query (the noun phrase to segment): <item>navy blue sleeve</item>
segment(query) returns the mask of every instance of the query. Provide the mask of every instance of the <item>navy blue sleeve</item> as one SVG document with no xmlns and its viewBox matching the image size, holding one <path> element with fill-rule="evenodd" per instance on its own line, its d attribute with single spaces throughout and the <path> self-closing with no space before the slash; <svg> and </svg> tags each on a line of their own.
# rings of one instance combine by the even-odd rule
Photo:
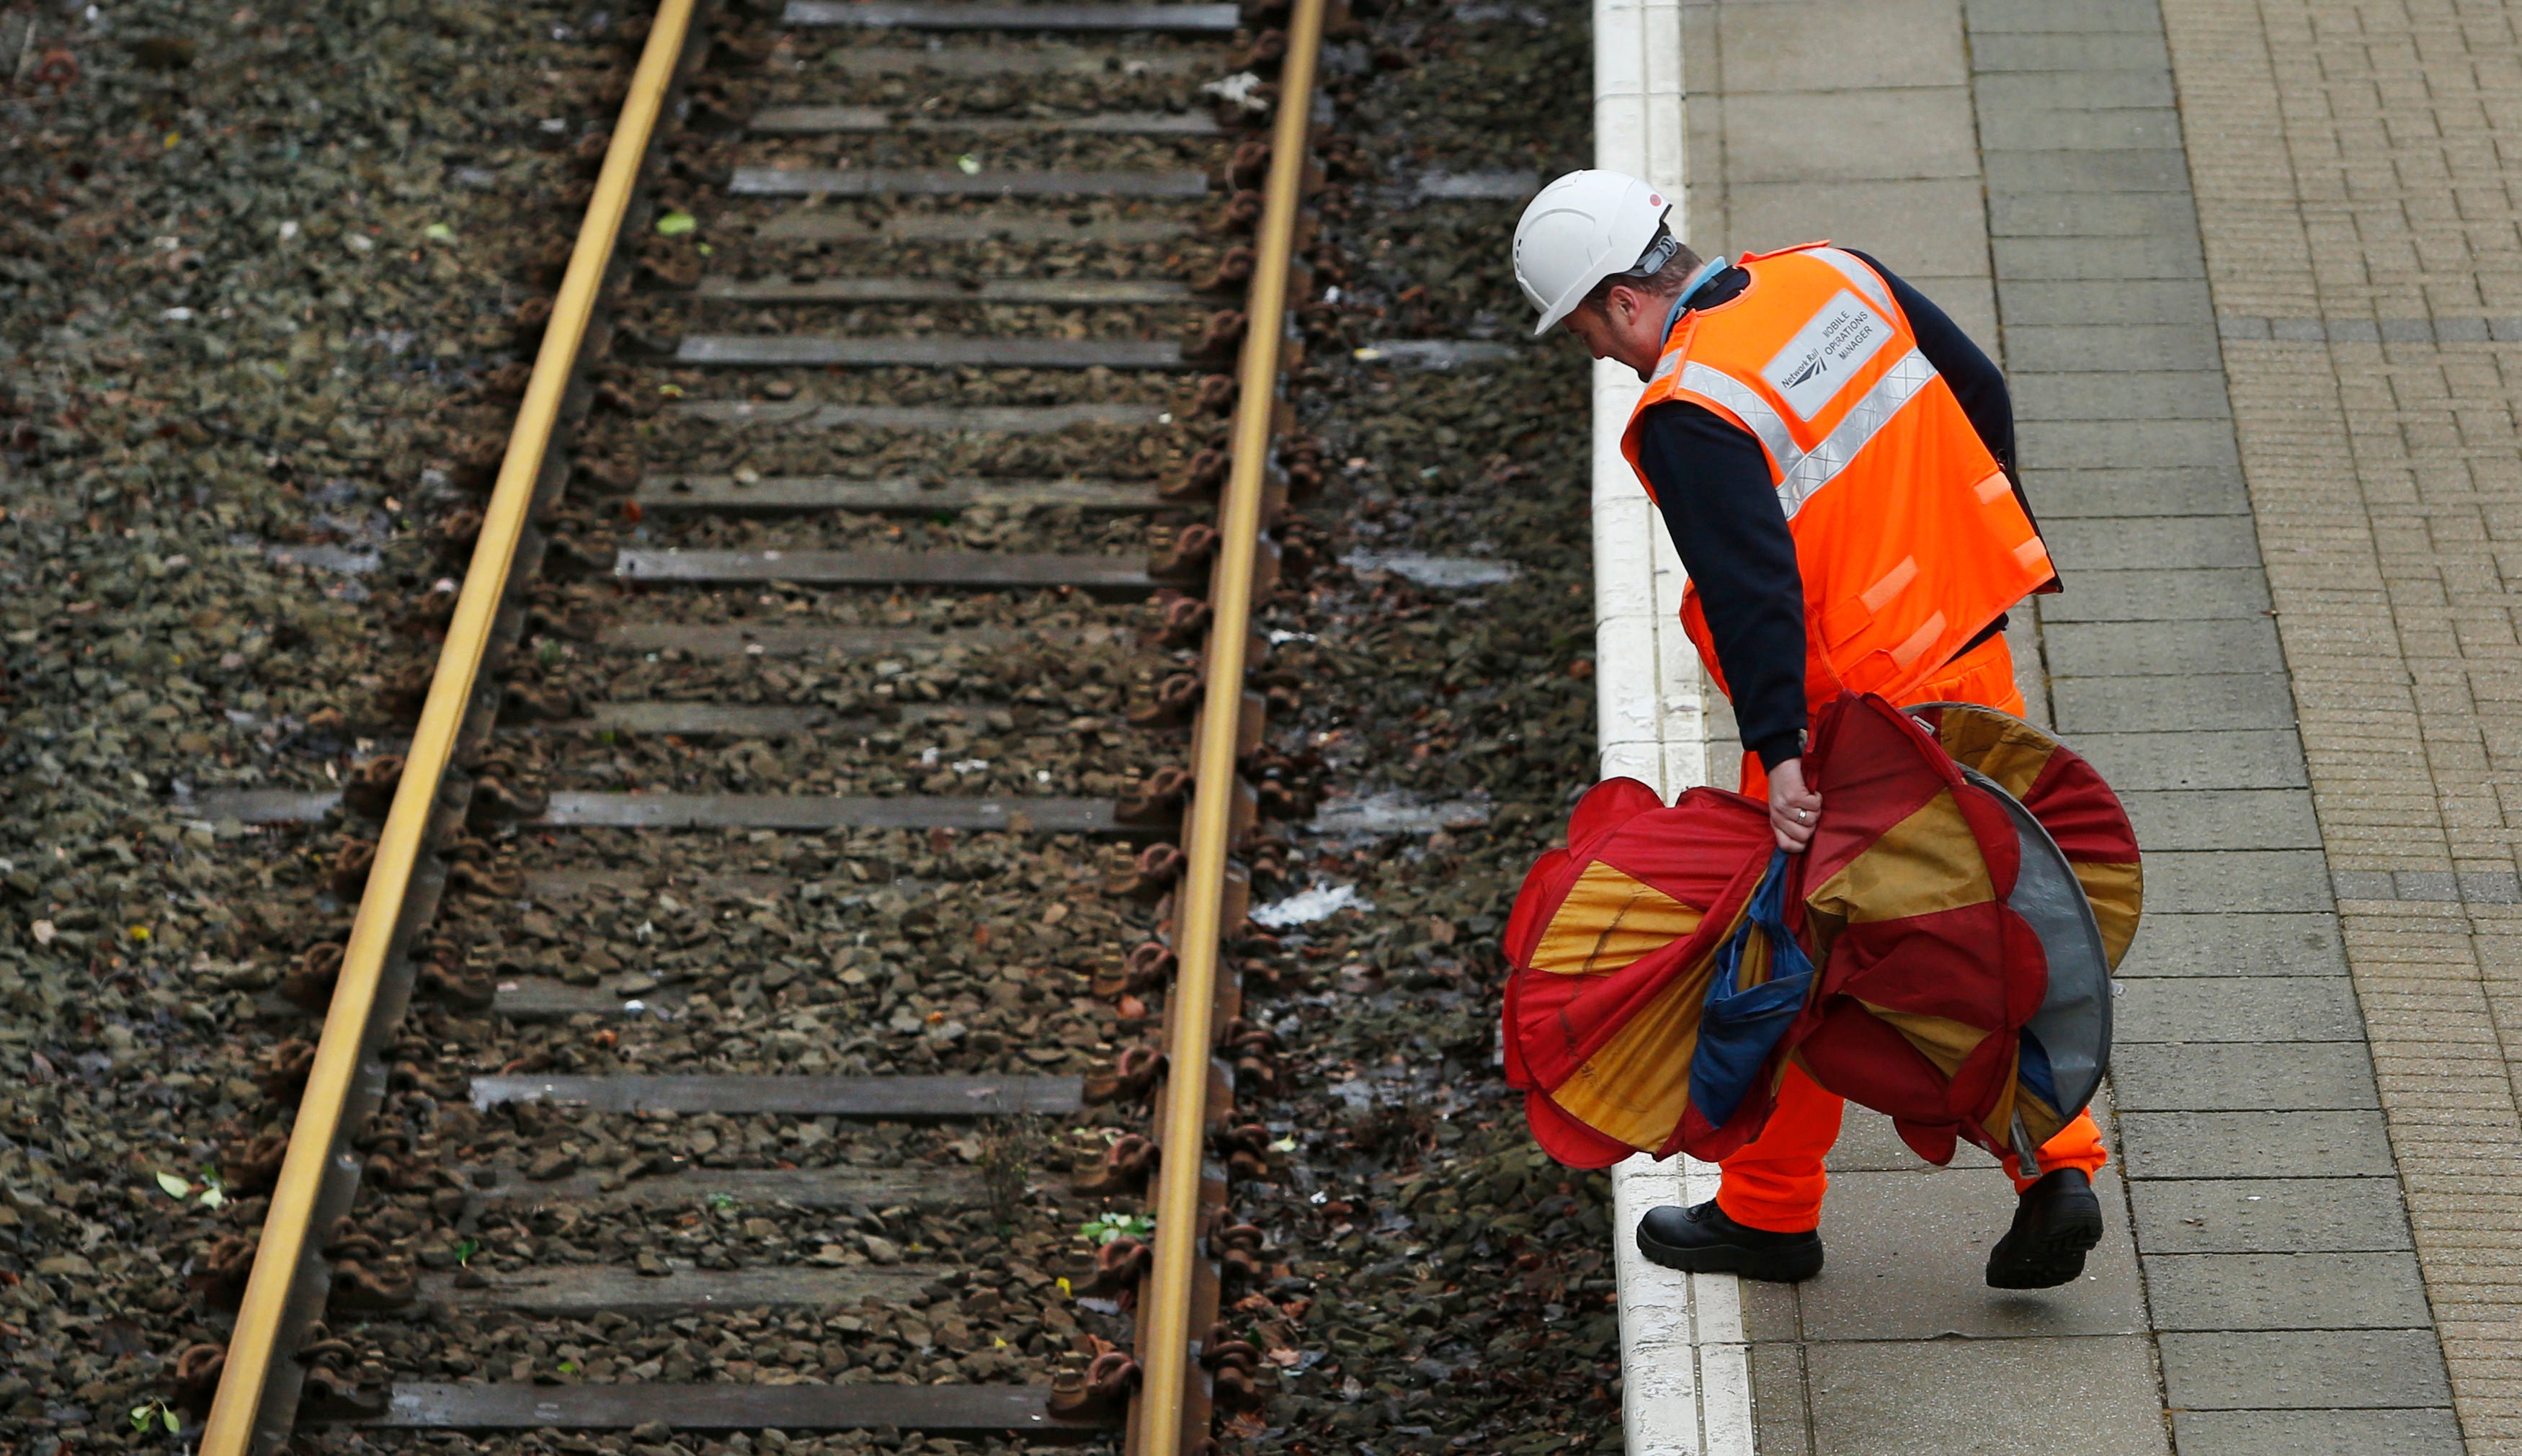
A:
<svg viewBox="0 0 2522 1456">
<path fill-rule="evenodd" d="M 1671 400 L 1646 412 L 1639 457 L 1674 544 L 1698 591 L 1736 715 L 1742 742 L 1768 768 L 1800 755 L 1805 725 L 1803 591 L 1793 538 L 1780 506 L 1763 448 L 1750 433 L 1697 404 Z"/>
</svg>

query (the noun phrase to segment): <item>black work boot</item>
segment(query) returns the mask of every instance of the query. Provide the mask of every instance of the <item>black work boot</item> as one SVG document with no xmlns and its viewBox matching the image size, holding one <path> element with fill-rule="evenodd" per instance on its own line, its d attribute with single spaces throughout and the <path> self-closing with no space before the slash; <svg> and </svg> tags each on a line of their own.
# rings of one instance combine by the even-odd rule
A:
<svg viewBox="0 0 2522 1456">
<path fill-rule="evenodd" d="M 1729 1218 L 1712 1199 L 1695 1206 L 1665 1205 L 1652 1208 L 1641 1218 L 1637 1232 L 1638 1247 L 1649 1260 L 1666 1267 L 1691 1272 L 1729 1272 L 1759 1281 L 1798 1283 L 1821 1271 L 1825 1250 L 1816 1231 L 1785 1233 L 1748 1228 Z"/>
<path fill-rule="evenodd" d="M 2049 1172 L 2021 1194 L 2011 1228 L 1990 1252 L 1985 1279 L 1991 1288 L 2013 1290 L 2047 1289 L 2074 1281 L 2082 1271 L 2085 1253 L 2097 1245 L 2102 1231 L 2101 1207 L 2085 1171 L 2062 1167 Z"/>
</svg>

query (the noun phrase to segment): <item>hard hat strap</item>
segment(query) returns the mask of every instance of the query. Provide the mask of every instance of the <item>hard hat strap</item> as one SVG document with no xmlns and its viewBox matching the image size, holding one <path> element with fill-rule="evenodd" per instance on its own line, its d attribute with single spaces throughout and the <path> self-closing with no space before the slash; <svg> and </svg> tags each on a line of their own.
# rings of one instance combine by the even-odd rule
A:
<svg viewBox="0 0 2522 1456">
<path fill-rule="evenodd" d="M 1657 234 L 1632 267 L 1611 276 L 1625 278 L 1644 278 L 1654 276 L 1677 254 L 1681 246 L 1680 240 L 1671 233 L 1668 224 L 1659 224 Z"/>
</svg>

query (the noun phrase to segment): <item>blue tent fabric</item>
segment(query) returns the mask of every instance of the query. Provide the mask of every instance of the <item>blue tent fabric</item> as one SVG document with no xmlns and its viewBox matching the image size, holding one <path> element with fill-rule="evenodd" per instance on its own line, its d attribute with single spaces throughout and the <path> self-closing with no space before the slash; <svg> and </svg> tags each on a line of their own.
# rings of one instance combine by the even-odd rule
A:
<svg viewBox="0 0 2522 1456">
<path fill-rule="evenodd" d="M 1789 856 L 1782 850 L 1775 852 L 1741 924 L 1720 951 L 1705 997 L 1690 1080 L 1691 1106 L 1719 1128 L 1730 1119 L 1768 1057 L 1802 1008 L 1815 971 L 1805 951 L 1786 926 L 1783 907 Z M 1739 984 L 1744 956 L 1754 933 L 1765 938 L 1770 956 L 1768 979 L 1746 989 Z"/>
</svg>

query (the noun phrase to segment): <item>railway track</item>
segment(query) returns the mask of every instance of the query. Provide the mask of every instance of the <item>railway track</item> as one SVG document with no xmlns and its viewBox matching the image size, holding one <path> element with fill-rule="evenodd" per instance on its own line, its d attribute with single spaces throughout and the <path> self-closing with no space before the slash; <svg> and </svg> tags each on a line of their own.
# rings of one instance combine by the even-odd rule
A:
<svg viewBox="0 0 2522 1456">
<path fill-rule="evenodd" d="M 666 0 L 652 22 L 558 292 L 509 439 L 469 464 L 487 496 L 443 526 L 452 577 L 412 608 L 444 641 L 429 674 L 387 685 L 418 713 L 408 742 L 354 769 L 339 792 L 231 792 L 200 806 L 216 822 L 352 825 L 332 881 L 359 906 L 347 942 L 310 948 L 280 994 L 325 1019 L 273 1054 L 266 1089 L 300 1097 L 290 1137 L 226 1150 L 231 1184 L 272 1188 L 259 1243 L 215 1250 L 203 1277 L 239 1305 L 227 1348 L 186 1356 L 185 1379 L 216 1386 L 202 1452 L 240 1456 L 332 1428 L 387 1442 L 428 1433 L 894 1432 L 1120 1441 L 1144 1456 L 1205 1449 L 1216 1408 L 1254 1392 L 1256 1352 L 1219 1334 L 1222 1288 L 1268 1275 L 1263 1239 L 1230 1213 L 1229 1177 L 1270 1156 L 1234 1118 L 1237 1074 L 1268 1076 L 1269 1036 L 1245 1023 L 1229 944 L 1243 926 L 1250 878 L 1229 854 L 1301 793 L 1255 771 L 1265 705 L 1250 609 L 1281 575 L 1288 503 L 1320 471 L 1282 447 L 1323 0 L 1251 13 L 1217 4 L 790 3 L 773 34 Z M 1089 1266 L 1069 1267 L 1080 1205 L 1113 1233 Z M 764 1345 L 818 1381 L 749 1382 Z"/>
</svg>

